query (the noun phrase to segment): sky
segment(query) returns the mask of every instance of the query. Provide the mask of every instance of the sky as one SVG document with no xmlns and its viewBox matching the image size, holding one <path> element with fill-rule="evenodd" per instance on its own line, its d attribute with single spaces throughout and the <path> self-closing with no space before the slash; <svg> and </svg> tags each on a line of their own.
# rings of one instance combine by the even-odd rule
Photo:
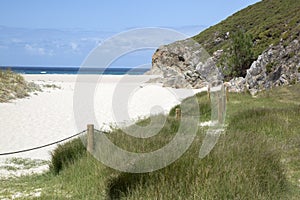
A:
<svg viewBox="0 0 300 200">
<path fill-rule="evenodd" d="M 24 1 L 14 0 L 0 0 L 0 66 L 80 66 L 89 53 L 104 41 L 116 34 L 136 28 L 157 27 L 173 29 L 192 37 L 210 26 L 214 25 L 236 12 L 246 7 L 259 1 L 260 0 L 211 0 L 207 1 L 193 0 L 178 1 L 170 0 L 153 0 L 149 1 L 143 0 L 66 0 L 28 0 Z M 136 65 L 140 63 L 131 63 L 134 58 L 142 64 L 149 61 L 153 52 L 148 50 L 144 53 L 136 53 L 118 62 L 117 65 Z"/>
</svg>

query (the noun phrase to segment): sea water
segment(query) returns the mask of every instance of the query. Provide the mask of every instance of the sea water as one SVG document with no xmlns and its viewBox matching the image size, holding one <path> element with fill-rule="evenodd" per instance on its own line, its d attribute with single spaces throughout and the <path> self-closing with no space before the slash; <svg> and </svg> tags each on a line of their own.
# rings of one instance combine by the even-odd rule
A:
<svg viewBox="0 0 300 200">
<path fill-rule="evenodd" d="M 0 67 L 0 70 L 6 70 L 8 69 L 17 73 L 24 74 L 97 74 L 118 75 L 129 74 L 134 75 L 139 75 L 143 74 L 149 70 L 148 68 L 136 68 L 120 67 L 100 68 L 90 68 L 70 67 L 33 67 L 23 66 L 20 66 L 16 67 Z"/>
</svg>

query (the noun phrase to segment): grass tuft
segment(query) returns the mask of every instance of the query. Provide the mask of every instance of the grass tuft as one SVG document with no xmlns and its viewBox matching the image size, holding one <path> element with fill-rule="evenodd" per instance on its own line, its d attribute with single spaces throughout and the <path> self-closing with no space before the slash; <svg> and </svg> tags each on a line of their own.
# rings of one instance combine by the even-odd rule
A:
<svg viewBox="0 0 300 200">
<path fill-rule="evenodd" d="M 37 91 L 41 91 L 41 88 L 37 85 L 33 83 L 30 83 L 26 82 L 24 78 L 20 75 L 15 73 L 10 70 L 0 70 L 0 103 L 7 102 L 14 99 L 19 98 L 23 98 L 29 96 L 29 93 L 32 92 Z"/>
<path fill-rule="evenodd" d="M 61 170 L 65 169 L 68 165 L 72 164 L 81 157 L 85 155 L 86 154 L 86 150 L 80 138 L 77 138 L 62 145 L 58 145 L 58 146 L 51 154 L 51 163 L 49 167 L 51 172 L 55 174 L 59 174 Z"/>
</svg>

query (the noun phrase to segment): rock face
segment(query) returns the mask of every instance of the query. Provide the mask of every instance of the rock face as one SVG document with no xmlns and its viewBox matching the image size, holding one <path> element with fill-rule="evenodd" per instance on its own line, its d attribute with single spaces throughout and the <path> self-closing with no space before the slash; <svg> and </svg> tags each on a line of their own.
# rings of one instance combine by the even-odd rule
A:
<svg viewBox="0 0 300 200">
<path fill-rule="evenodd" d="M 220 80 L 223 78 L 222 75 L 216 66 L 213 60 L 203 48 L 197 43 L 191 39 L 180 41 L 167 45 L 161 46 L 154 54 L 152 58 L 152 69 L 146 74 L 159 75 L 162 77 L 150 81 L 154 82 L 158 82 L 162 83 L 164 87 L 187 88 L 199 88 L 205 86 L 208 81 L 210 82 Z"/>
<path fill-rule="evenodd" d="M 180 41 L 167 45 L 161 46 L 154 54 L 152 58 L 152 69 L 146 74 L 160 75 L 160 78 L 149 80 L 152 82 L 157 82 L 162 83 L 164 87 L 187 88 L 200 88 L 206 86 L 208 82 L 223 80 L 223 76 L 219 69 L 216 66 L 214 61 L 217 61 L 222 54 L 222 50 L 219 50 L 214 53 L 212 57 L 197 43 L 190 39 Z M 241 77 L 235 78 L 229 81 L 229 91 L 234 92 L 241 92 L 248 90 L 253 95 L 260 91 L 278 86 L 293 84 L 300 81 L 300 43 L 298 39 L 295 39 L 288 44 L 281 42 L 277 45 L 272 45 L 261 54 L 256 61 L 254 61 L 248 70 L 245 78 Z"/>
<path fill-rule="evenodd" d="M 252 63 L 251 67 L 247 70 L 247 74 L 245 78 L 236 78 L 231 80 L 230 83 L 231 87 L 230 88 L 231 91 L 240 92 L 245 90 L 245 89 L 249 90 L 252 95 L 254 95 L 258 92 L 267 89 L 278 86 L 293 84 L 300 81 L 299 70 L 300 72 L 300 44 L 299 40 L 293 40 L 290 44 L 285 46 L 281 44 L 274 46 L 272 45 L 258 57 L 258 59 Z"/>
</svg>

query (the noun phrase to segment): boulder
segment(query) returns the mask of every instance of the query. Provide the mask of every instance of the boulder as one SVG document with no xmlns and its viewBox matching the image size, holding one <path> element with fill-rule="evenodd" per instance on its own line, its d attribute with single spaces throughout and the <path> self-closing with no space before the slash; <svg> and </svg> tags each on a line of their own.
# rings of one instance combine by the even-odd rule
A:
<svg viewBox="0 0 300 200">
<path fill-rule="evenodd" d="M 158 49 L 157 49 L 152 58 L 152 68 L 147 74 L 155 75 L 159 75 L 162 77 L 155 80 L 157 82 L 163 83 L 163 85 L 167 87 L 184 88 L 197 88 L 205 86 L 205 82 L 217 80 L 221 80 L 223 77 L 222 75 L 216 66 L 213 60 L 206 51 L 202 48 L 200 44 L 191 39 L 180 41 L 167 45 L 162 46 Z M 154 82 L 154 79 L 149 81 Z"/>
</svg>

